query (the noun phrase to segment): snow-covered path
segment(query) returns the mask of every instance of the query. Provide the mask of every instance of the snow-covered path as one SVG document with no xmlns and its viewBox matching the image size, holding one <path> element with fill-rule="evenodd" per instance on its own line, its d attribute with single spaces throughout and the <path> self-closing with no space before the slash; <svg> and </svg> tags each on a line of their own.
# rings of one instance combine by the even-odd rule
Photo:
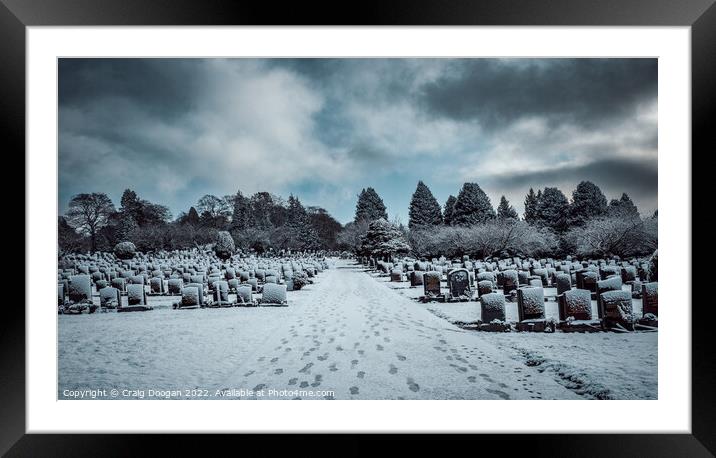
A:
<svg viewBox="0 0 716 458">
<path fill-rule="evenodd" d="M 331 390 L 337 399 L 526 399 L 535 398 L 565 399 L 578 397 L 547 376 L 509 359 L 508 355 L 482 340 L 476 334 L 464 331 L 435 316 L 419 305 L 398 295 L 357 268 L 340 264 L 324 277 L 310 296 L 311 300 L 292 308 L 296 312 L 291 318 L 280 323 L 251 357 L 244 361 L 218 388 L 244 387 L 256 390 Z"/>
<path fill-rule="evenodd" d="M 516 361 L 475 332 L 465 331 L 434 315 L 422 305 L 400 295 L 353 265 L 340 261 L 336 267 L 322 273 L 318 282 L 301 291 L 289 294 L 290 307 L 249 309 L 157 310 L 145 313 L 60 316 L 59 398 L 65 388 L 174 389 L 198 388 L 213 398 L 220 389 L 228 398 L 261 399 L 507 399 L 580 399 L 578 395 L 559 384 L 549 376 Z M 263 391 L 263 396 L 245 395 L 240 390 Z"/>
</svg>

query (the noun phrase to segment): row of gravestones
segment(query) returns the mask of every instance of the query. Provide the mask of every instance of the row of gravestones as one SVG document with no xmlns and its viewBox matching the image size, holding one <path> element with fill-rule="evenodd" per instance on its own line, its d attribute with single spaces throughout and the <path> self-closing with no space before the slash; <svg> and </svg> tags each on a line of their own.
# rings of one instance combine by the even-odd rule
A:
<svg viewBox="0 0 716 458">
<path fill-rule="evenodd" d="M 450 301 L 471 300 L 474 290 L 481 303 L 481 320 L 488 330 L 505 330 L 505 298 L 517 297 L 519 321 L 516 327 L 521 330 L 554 330 L 554 326 L 546 321 L 544 303 L 544 286 L 556 287 L 560 324 L 564 330 L 587 330 L 596 326 L 629 330 L 639 326 L 651 328 L 656 326 L 658 313 L 658 282 L 641 283 L 638 267 L 630 263 L 624 266 L 604 262 L 571 264 L 569 269 L 559 267 L 569 264 L 557 264 L 558 268 L 542 267 L 541 263 L 530 264 L 531 271 L 501 270 L 489 270 L 477 264 L 474 273 L 456 263 L 446 276 L 448 293 L 443 295 L 441 287 L 444 271 L 424 262 L 402 262 L 402 269 L 391 263 L 379 262 L 375 265 L 383 271 L 390 270 L 391 281 L 402 281 L 403 272 L 407 272 L 412 286 L 424 286 L 422 301 L 445 300 Z M 642 317 L 638 320 L 633 311 L 632 300 L 635 296 L 643 298 Z M 593 317 L 591 303 L 593 297 L 597 302 L 597 318 Z M 631 292 L 623 290 L 623 283 L 631 286 Z M 505 263 L 504 267 L 514 267 Z M 431 268 L 435 270 L 422 271 Z"/>
<path fill-rule="evenodd" d="M 249 264 L 241 263 L 209 266 L 209 272 L 193 270 L 203 264 L 200 259 L 190 267 L 186 264 L 178 266 L 128 263 L 119 262 L 104 254 L 90 257 L 82 257 L 83 264 L 75 264 L 68 269 L 68 258 L 59 262 L 66 267 L 58 271 L 58 303 L 60 313 L 70 314 L 92 312 L 97 309 L 92 300 L 92 285 L 98 290 L 102 310 L 113 309 L 128 311 L 152 310 L 148 304 L 145 285 L 149 285 L 151 295 L 182 295 L 182 300 L 174 304 L 175 308 L 186 308 L 210 306 L 222 307 L 238 305 L 286 305 L 286 290 L 291 289 L 293 270 L 303 270 L 310 279 L 329 266 L 325 260 L 284 258 L 280 264 L 273 258 L 268 265 L 265 260 Z M 252 296 L 252 292 L 262 292 L 261 300 L 256 301 Z M 229 291 L 237 294 L 237 301 L 229 301 Z M 204 291 L 213 295 L 213 301 L 204 299 Z M 127 306 L 122 306 L 121 295 L 127 295 Z M 118 272 L 109 269 L 118 265 L 124 270 Z M 153 269 L 151 277 L 147 269 Z M 272 271 L 271 266 L 278 268 Z"/>
</svg>

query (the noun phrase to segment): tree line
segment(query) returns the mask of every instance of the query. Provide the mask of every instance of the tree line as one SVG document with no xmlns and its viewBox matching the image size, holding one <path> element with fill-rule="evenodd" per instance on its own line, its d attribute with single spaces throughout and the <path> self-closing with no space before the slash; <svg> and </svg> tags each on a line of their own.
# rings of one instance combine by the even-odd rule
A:
<svg viewBox="0 0 716 458">
<path fill-rule="evenodd" d="M 65 216 L 59 218 L 59 248 L 64 251 L 107 251 L 120 241 L 132 241 L 140 251 L 184 249 L 214 243 L 220 231 L 229 231 L 238 249 L 262 253 L 268 250 L 347 250 L 362 255 L 389 257 L 406 253 L 425 258 L 440 256 L 543 256 L 572 254 L 582 256 L 633 256 L 649 254 L 657 247 L 658 214 L 643 218 L 627 194 L 609 201 L 597 185 L 588 181 L 579 183 L 569 199 L 557 188 L 529 189 L 524 202 L 524 213 L 522 219 L 503 194 L 496 210 L 487 195 L 477 183 L 466 183 L 441 206 L 425 183 L 419 181 L 410 201 L 408 227 L 396 220 L 389 222 L 386 205 L 373 187 L 365 188 L 358 194 L 354 220 L 343 226 L 321 207 L 306 207 L 292 194 L 287 200 L 265 191 L 245 197 L 241 192 L 223 197 L 205 195 L 193 206 L 173 219 L 167 207 L 141 199 L 133 190 L 124 190 L 119 208 L 103 193 L 79 194 L 72 198 Z"/>
</svg>

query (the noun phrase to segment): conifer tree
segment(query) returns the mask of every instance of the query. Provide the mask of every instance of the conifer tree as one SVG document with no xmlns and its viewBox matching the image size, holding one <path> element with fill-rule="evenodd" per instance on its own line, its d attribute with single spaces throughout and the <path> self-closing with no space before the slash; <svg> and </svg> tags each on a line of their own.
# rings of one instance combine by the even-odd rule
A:
<svg viewBox="0 0 716 458">
<path fill-rule="evenodd" d="M 355 221 L 357 222 L 362 220 L 370 222 L 374 221 L 380 218 L 388 219 L 386 208 L 383 201 L 377 193 L 371 186 L 367 188 L 363 189 L 358 197 L 355 216 Z"/>
<path fill-rule="evenodd" d="M 509 219 L 518 219 L 518 215 L 514 208 L 509 204 L 509 202 L 503 194 L 500 199 L 500 203 L 497 209 L 497 217 L 504 220 Z"/>
<path fill-rule="evenodd" d="M 430 190 L 422 181 L 419 181 L 416 189 L 411 199 L 409 211 L 409 220 L 408 227 L 411 229 L 441 225 L 443 221 L 441 209 L 439 204 Z"/>
<path fill-rule="evenodd" d="M 482 223 L 494 218 L 496 215 L 489 198 L 479 186 L 477 183 L 465 183 L 458 196 L 453 209 L 452 224 L 466 226 Z"/>
<path fill-rule="evenodd" d="M 452 225 L 452 222 L 455 202 L 457 201 L 456 196 L 450 195 L 445 204 L 443 213 L 444 217 L 443 219 L 445 225 Z"/>
</svg>

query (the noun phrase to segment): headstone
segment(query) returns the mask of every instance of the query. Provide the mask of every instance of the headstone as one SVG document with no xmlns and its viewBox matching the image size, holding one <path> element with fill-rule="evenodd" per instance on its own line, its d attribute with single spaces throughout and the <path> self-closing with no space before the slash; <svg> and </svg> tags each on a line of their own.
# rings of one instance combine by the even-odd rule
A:
<svg viewBox="0 0 716 458">
<path fill-rule="evenodd" d="M 126 279 L 122 277 L 118 277 L 111 280 L 111 286 L 116 288 L 120 290 L 122 293 L 126 292 Z"/>
<path fill-rule="evenodd" d="M 517 290 L 518 306 L 518 315 L 520 321 L 538 319 L 545 319 L 544 294 L 542 287 L 524 287 Z"/>
<path fill-rule="evenodd" d="M 556 281 L 557 293 L 558 295 L 562 294 L 567 291 L 571 290 L 571 277 L 567 274 L 561 273 L 555 275 Z"/>
<path fill-rule="evenodd" d="M 144 289 L 144 285 L 140 284 L 131 284 L 127 286 L 128 306 L 139 305 L 147 305 L 146 294 Z"/>
<path fill-rule="evenodd" d="M 163 279 L 160 277 L 155 277 L 150 280 L 150 284 L 151 292 L 154 294 L 164 294 L 164 286 Z"/>
<path fill-rule="evenodd" d="M 448 286 L 450 297 L 454 299 L 468 299 L 471 297 L 471 293 L 469 279 L 469 274 L 467 270 L 463 268 L 460 268 L 449 271 L 448 275 Z"/>
<path fill-rule="evenodd" d="M 599 318 L 605 317 L 605 308 L 602 302 L 602 294 L 606 292 L 615 291 L 621 291 L 622 287 L 621 276 L 613 276 L 613 277 L 603 280 L 597 282 L 596 291 L 598 311 L 599 313 Z M 631 294 L 628 295 L 631 301 Z"/>
<path fill-rule="evenodd" d="M 181 291 L 183 287 L 183 280 L 178 278 L 168 279 L 168 290 L 169 294 L 174 295 L 181 295 Z"/>
<path fill-rule="evenodd" d="M 121 306 L 121 295 L 120 291 L 116 288 L 112 287 L 105 287 L 99 291 L 100 303 L 103 308 L 117 308 Z"/>
<path fill-rule="evenodd" d="M 213 284 L 213 298 L 215 303 L 220 306 L 229 304 L 229 299 L 228 282 L 224 281 L 215 281 Z"/>
<path fill-rule="evenodd" d="M 509 295 L 513 291 L 517 289 L 519 285 L 519 281 L 518 272 L 515 270 L 507 270 L 502 272 L 503 276 L 503 291 L 505 295 Z"/>
<path fill-rule="evenodd" d="M 658 316 L 658 282 L 651 282 L 642 285 L 642 307 L 644 315 L 648 313 Z"/>
<path fill-rule="evenodd" d="M 494 286 L 493 282 L 492 282 L 488 280 L 482 280 L 477 283 L 477 286 L 478 294 L 480 297 L 487 294 L 492 294 L 494 291 L 493 286 Z"/>
<path fill-rule="evenodd" d="M 269 283 L 266 283 L 262 292 L 262 297 L 260 303 L 263 305 L 286 305 L 286 290 L 285 285 L 281 285 Z"/>
<path fill-rule="evenodd" d="M 628 291 L 616 290 L 611 290 L 600 294 L 601 301 L 604 312 L 605 321 L 606 320 L 623 324 L 630 325 L 634 322 L 634 318 L 631 295 Z"/>
<path fill-rule="evenodd" d="M 424 273 L 423 271 L 417 271 L 413 270 L 415 271 L 411 271 L 410 276 L 411 286 L 419 286 L 423 285 Z"/>
<path fill-rule="evenodd" d="M 91 302 L 92 298 L 91 281 L 89 275 L 84 274 L 82 275 L 75 275 L 70 277 L 68 296 L 70 301 L 77 303 L 82 301 Z"/>
<path fill-rule="evenodd" d="M 202 302 L 198 286 L 187 286 L 182 289 L 182 299 L 179 305 L 180 308 L 197 308 L 201 306 Z"/>
<path fill-rule="evenodd" d="M 481 308 L 481 321 L 484 323 L 489 323 L 496 319 L 501 321 L 505 321 L 505 299 L 504 294 L 496 293 L 487 293 L 480 296 Z"/>
<path fill-rule="evenodd" d="M 441 295 L 441 273 L 436 271 L 431 271 L 429 272 L 425 272 L 423 278 L 424 293 L 426 297 L 437 297 Z"/>
<path fill-rule="evenodd" d="M 204 295 L 204 291 L 205 291 L 203 283 L 190 283 L 185 286 L 189 287 L 193 287 L 197 288 L 198 291 L 199 305 L 203 306 L 205 302 Z"/>
<path fill-rule="evenodd" d="M 252 290 L 251 286 L 239 286 L 237 289 L 237 302 L 247 305 L 253 303 L 252 294 Z"/>
<path fill-rule="evenodd" d="M 591 297 L 591 291 L 580 289 L 570 289 L 559 296 L 558 300 L 559 308 L 559 317 L 561 321 L 565 321 L 568 317 L 572 317 L 576 320 L 592 320 Z"/>
<path fill-rule="evenodd" d="M 390 275 L 390 281 L 393 282 L 401 282 L 402 280 L 402 270 L 398 269 L 392 269 Z"/>
</svg>

